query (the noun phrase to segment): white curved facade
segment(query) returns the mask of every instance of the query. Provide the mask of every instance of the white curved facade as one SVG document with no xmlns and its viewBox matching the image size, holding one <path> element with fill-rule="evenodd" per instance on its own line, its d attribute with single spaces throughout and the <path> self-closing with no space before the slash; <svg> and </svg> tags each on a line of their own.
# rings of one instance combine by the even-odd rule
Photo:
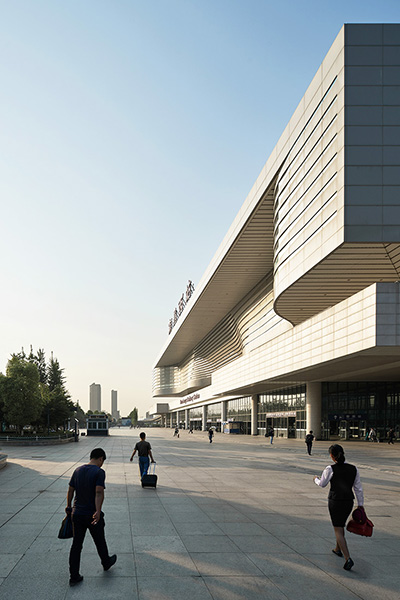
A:
<svg viewBox="0 0 400 600">
<path fill-rule="evenodd" d="M 400 265 L 400 24 L 382 25 L 344 25 L 343 26 L 182 315 L 159 356 L 154 370 L 153 393 L 156 398 L 169 398 L 169 422 L 182 422 L 182 409 L 202 407 L 202 428 L 207 427 L 207 406 L 222 402 L 220 422 L 230 421 L 225 410 L 235 412 L 235 399 L 248 398 L 244 405 L 251 406 L 251 432 L 255 434 L 285 418 L 273 415 L 287 414 L 288 430 L 301 437 L 311 425 L 317 435 L 332 436 L 336 417 L 347 431 L 346 418 L 353 411 L 360 435 L 369 426 L 385 428 L 400 415 L 400 318 L 399 295 Z M 385 424 L 380 424 L 377 407 L 386 393 Z M 384 382 L 386 392 L 380 387 L 373 382 Z M 185 413 L 184 423 L 188 424 L 191 415 Z"/>
</svg>

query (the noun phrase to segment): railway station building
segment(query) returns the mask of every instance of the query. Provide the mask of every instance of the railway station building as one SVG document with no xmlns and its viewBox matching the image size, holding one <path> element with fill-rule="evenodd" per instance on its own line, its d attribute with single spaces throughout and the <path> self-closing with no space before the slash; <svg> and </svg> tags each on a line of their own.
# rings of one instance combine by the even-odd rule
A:
<svg viewBox="0 0 400 600">
<path fill-rule="evenodd" d="M 206 429 L 212 426 L 221 431 L 262 436 L 272 425 L 277 436 L 303 439 L 310 428 L 319 439 L 363 439 L 369 427 L 375 427 L 382 439 L 390 427 L 399 428 L 400 418 L 400 24 L 351 24 L 343 26 L 195 290 L 190 284 L 171 321 L 169 336 L 155 363 L 153 375 L 153 413 L 160 413 L 164 426 Z"/>
</svg>

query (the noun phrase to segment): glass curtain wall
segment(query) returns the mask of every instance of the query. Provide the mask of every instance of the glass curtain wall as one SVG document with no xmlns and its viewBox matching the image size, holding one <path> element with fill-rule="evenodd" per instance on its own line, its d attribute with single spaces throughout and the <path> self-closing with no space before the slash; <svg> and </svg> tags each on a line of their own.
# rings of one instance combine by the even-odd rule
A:
<svg viewBox="0 0 400 600">
<path fill-rule="evenodd" d="M 207 406 L 207 428 L 211 427 L 211 426 L 215 427 L 217 431 L 221 432 L 221 424 L 222 404 L 220 401 L 219 403 L 213 404 Z"/>
<path fill-rule="evenodd" d="M 322 431 L 323 439 L 366 439 L 370 428 L 374 428 L 377 435 L 377 440 L 385 441 L 389 428 L 395 428 L 396 438 L 399 438 L 400 412 L 400 382 L 324 382 L 322 386 Z"/>
<path fill-rule="evenodd" d="M 239 433 L 244 434 L 251 435 L 251 397 L 245 397 L 241 398 L 227 401 L 227 417 L 228 421 L 233 421 L 239 424 Z"/>
<path fill-rule="evenodd" d="M 182 411 L 178 411 L 178 427 L 181 429 L 185 429 L 185 412 L 184 410 Z"/>
<path fill-rule="evenodd" d="M 194 429 L 195 430 L 201 430 L 202 428 L 202 407 L 197 407 L 199 408 L 195 408 L 189 409 L 189 427 Z"/>
<path fill-rule="evenodd" d="M 264 435 L 268 431 L 270 427 L 274 427 L 275 435 L 279 437 L 290 438 L 305 438 L 306 432 L 306 385 L 299 386 L 268 392 L 259 396 L 258 403 L 258 414 L 257 419 L 258 435 Z"/>
</svg>

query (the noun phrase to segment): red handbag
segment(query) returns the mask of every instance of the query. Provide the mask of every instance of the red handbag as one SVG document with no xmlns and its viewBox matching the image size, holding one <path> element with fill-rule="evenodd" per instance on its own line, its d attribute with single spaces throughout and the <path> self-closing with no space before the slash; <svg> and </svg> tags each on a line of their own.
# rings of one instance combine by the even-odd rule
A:
<svg viewBox="0 0 400 600">
<path fill-rule="evenodd" d="M 374 526 L 371 520 L 367 518 L 364 508 L 358 508 L 353 511 L 352 515 L 352 519 L 348 522 L 347 526 L 347 530 L 358 535 L 368 537 L 372 536 Z"/>
</svg>

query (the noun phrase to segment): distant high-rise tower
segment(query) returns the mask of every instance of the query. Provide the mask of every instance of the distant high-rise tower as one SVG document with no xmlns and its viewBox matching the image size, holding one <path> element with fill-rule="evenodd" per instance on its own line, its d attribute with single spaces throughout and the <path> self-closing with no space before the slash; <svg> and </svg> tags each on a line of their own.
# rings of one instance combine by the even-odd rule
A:
<svg viewBox="0 0 400 600">
<path fill-rule="evenodd" d="M 117 391 L 115 390 L 111 390 L 111 414 L 113 418 L 118 419 L 119 417 L 119 412 L 117 406 Z"/>
<path fill-rule="evenodd" d="M 90 409 L 93 413 L 94 412 L 96 411 L 101 412 L 101 386 L 100 384 L 92 383 L 90 386 Z"/>
</svg>

